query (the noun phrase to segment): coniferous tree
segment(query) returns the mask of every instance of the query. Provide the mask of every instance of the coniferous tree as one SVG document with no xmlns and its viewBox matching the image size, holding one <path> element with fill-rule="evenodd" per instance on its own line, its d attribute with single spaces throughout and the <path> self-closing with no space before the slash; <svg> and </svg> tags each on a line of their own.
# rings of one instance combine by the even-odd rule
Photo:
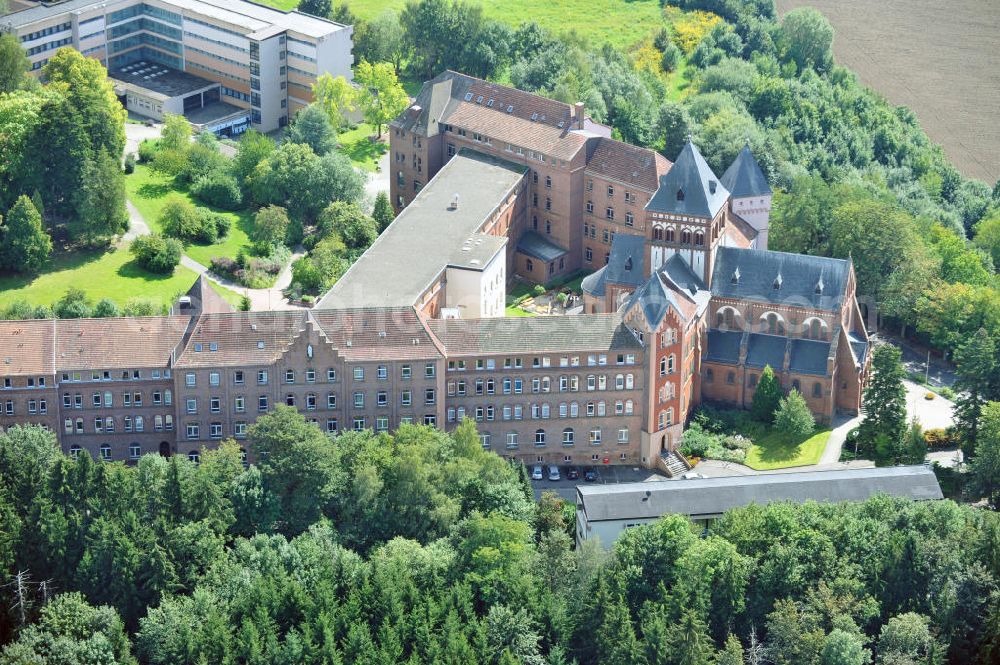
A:
<svg viewBox="0 0 1000 665">
<path fill-rule="evenodd" d="M 375 221 L 377 225 L 379 233 L 382 233 L 394 219 L 395 215 L 390 202 L 388 194 L 384 191 L 380 191 L 375 200 L 372 213 L 372 217 Z"/>
<path fill-rule="evenodd" d="M 872 370 L 868 385 L 864 392 L 864 407 L 867 413 L 859 428 L 859 440 L 869 453 L 876 452 L 876 462 L 888 463 L 898 453 L 906 427 L 906 413 L 905 388 L 902 381 L 904 374 L 901 362 L 901 353 L 897 347 L 884 343 L 874 349 L 872 359 Z"/>
<path fill-rule="evenodd" d="M 752 402 L 751 411 L 752 415 L 755 419 L 765 423 L 770 423 L 774 421 L 775 413 L 782 397 L 782 389 L 770 365 L 765 365 L 755 390 Z"/>
<path fill-rule="evenodd" d="M 815 421 L 809 408 L 801 394 L 794 389 L 785 397 L 781 398 L 778 408 L 775 413 L 775 428 L 796 438 L 803 438 L 812 433 L 815 427 Z"/>
<path fill-rule="evenodd" d="M 980 328 L 968 341 L 957 349 L 954 356 L 958 377 L 955 387 L 958 391 L 954 409 L 955 424 L 962 437 L 966 454 L 971 456 L 975 453 L 982 410 L 987 401 L 997 398 L 996 391 L 1000 382 L 1000 369 L 996 356 L 997 350 L 995 342 L 985 329 Z"/>
<path fill-rule="evenodd" d="M 48 258 L 52 248 L 51 239 L 43 228 L 41 215 L 27 196 L 21 195 L 8 212 L 3 224 L 0 228 L 3 234 L 0 240 L 0 264 L 9 269 L 21 272 L 32 272 L 41 267 Z"/>
</svg>

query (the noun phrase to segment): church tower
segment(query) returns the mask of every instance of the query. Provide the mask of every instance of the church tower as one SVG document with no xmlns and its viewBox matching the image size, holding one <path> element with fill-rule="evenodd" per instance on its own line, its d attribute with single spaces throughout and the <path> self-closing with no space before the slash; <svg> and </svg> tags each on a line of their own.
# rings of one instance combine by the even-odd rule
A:
<svg viewBox="0 0 1000 665">
<path fill-rule="evenodd" d="M 654 272 L 676 253 L 706 285 L 710 282 L 716 248 L 722 241 L 726 232 L 726 203 L 730 195 L 729 191 L 712 171 L 695 145 L 689 138 L 670 170 L 659 179 L 659 187 L 645 209 L 650 244 L 649 269 Z"/>
<path fill-rule="evenodd" d="M 772 201 L 772 191 L 765 177 L 747 143 L 721 178 L 722 183 L 730 193 L 730 210 L 751 225 L 758 233 L 755 249 L 768 250 L 769 217 Z"/>
</svg>

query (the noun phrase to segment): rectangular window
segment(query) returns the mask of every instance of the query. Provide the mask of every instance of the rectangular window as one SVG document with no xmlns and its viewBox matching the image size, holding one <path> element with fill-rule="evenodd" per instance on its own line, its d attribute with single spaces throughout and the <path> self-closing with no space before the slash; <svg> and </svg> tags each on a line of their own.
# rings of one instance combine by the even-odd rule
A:
<svg viewBox="0 0 1000 665">
<path fill-rule="evenodd" d="M 364 408 L 364 392 L 355 392 L 353 396 L 353 402 L 355 408 Z"/>
<path fill-rule="evenodd" d="M 364 380 L 364 367 L 355 367 L 353 371 L 353 375 L 355 380 L 359 381 Z"/>
<path fill-rule="evenodd" d="M 268 381 L 268 374 L 267 370 L 258 370 L 257 375 L 257 380 L 259 385 L 267 385 Z"/>
<path fill-rule="evenodd" d="M 427 363 L 425 366 L 425 378 L 435 378 L 435 367 L 434 363 Z"/>
<path fill-rule="evenodd" d="M 265 394 L 258 397 L 258 412 L 262 413 L 267 412 L 268 408 L 268 398 Z"/>
<path fill-rule="evenodd" d="M 327 382 L 332 383 L 336 381 L 336 370 L 331 368 L 327 369 Z"/>
<path fill-rule="evenodd" d="M 407 380 L 411 378 L 411 366 L 407 364 L 401 366 L 401 379 Z"/>
<path fill-rule="evenodd" d="M 401 392 L 401 406 L 410 406 L 412 402 L 412 394 L 410 390 L 405 390 Z"/>
<path fill-rule="evenodd" d="M 190 372 L 186 374 L 185 379 L 186 386 L 190 387 L 194 387 L 196 384 L 196 374 Z"/>
<path fill-rule="evenodd" d="M 244 374 L 243 370 L 235 370 L 233 376 L 235 386 L 236 385 L 244 385 Z"/>
<path fill-rule="evenodd" d="M 210 386 L 220 386 L 220 372 L 209 372 L 209 380 Z"/>
</svg>

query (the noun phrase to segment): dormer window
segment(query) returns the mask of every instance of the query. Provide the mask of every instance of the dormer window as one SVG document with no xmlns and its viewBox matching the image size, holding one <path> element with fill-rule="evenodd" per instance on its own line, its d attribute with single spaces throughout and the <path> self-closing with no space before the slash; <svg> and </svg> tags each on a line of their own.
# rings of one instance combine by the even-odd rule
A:
<svg viewBox="0 0 1000 665">
<path fill-rule="evenodd" d="M 824 285 L 822 278 L 820 278 L 815 287 L 814 291 L 816 295 L 820 295 L 823 293 Z"/>
<path fill-rule="evenodd" d="M 783 279 L 782 278 L 781 274 L 779 273 L 775 279 L 773 283 L 773 289 L 778 291 L 781 287 Z"/>
<path fill-rule="evenodd" d="M 471 101 L 473 96 L 473 93 L 469 92 L 464 96 L 465 101 Z"/>
<path fill-rule="evenodd" d="M 625 264 L 625 270 L 627 271 L 631 271 L 633 267 L 633 261 L 631 257 L 630 257 L 626 259 Z"/>
<path fill-rule="evenodd" d="M 684 201 L 684 194 L 683 189 L 678 189 L 676 195 L 676 200 L 679 201 Z"/>
<path fill-rule="evenodd" d="M 733 273 L 731 279 L 731 283 L 735 285 L 739 284 L 740 277 L 740 273 L 739 268 L 736 268 Z"/>
<path fill-rule="evenodd" d="M 709 184 L 709 187 L 710 193 L 714 195 L 716 192 L 717 182 L 714 180 L 710 180 L 708 184 Z"/>
</svg>

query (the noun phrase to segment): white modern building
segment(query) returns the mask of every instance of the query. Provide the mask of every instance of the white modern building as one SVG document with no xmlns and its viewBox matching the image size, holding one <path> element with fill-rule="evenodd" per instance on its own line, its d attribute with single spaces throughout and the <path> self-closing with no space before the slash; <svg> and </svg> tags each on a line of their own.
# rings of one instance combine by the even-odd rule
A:
<svg viewBox="0 0 1000 665">
<path fill-rule="evenodd" d="M 54 3 L 17 1 L 20 9 L 0 18 L 0 31 L 12 32 L 20 39 L 35 72 L 39 72 L 57 50 L 68 45 L 104 63 L 120 97 L 131 112 L 158 119 L 165 113 L 184 113 L 196 125 L 223 133 L 238 133 L 248 126 L 268 132 L 286 124 L 296 111 L 313 100 L 312 86 L 322 73 L 351 78 L 353 28 L 295 11 L 284 12 L 246 0 L 71 0 Z"/>
</svg>

